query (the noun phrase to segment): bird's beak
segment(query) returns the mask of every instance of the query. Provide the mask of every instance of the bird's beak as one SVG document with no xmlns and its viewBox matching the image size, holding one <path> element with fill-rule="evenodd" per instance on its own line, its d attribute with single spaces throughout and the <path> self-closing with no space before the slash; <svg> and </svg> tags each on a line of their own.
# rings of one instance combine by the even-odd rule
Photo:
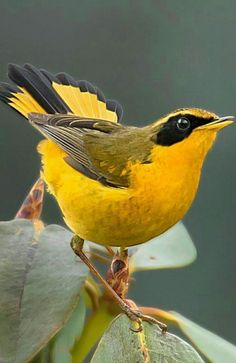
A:
<svg viewBox="0 0 236 363">
<path fill-rule="evenodd" d="M 234 116 L 223 116 L 225 117 L 221 117 L 213 121 L 201 126 L 196 128 L 196 130 L 201 130 L 205 129 L 214 130 L 219 130 L 230 125 L 234 122 Z"/>
</svg>

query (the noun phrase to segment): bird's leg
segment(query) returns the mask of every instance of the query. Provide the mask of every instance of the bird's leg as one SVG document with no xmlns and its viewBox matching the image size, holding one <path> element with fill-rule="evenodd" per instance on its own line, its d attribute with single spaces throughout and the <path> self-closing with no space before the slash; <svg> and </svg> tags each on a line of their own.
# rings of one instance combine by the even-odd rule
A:
<svg viewBox="0 0 236 363">
<path fill-rule="evenodd" d="M 128 300 L 123 300 L 109 284 L 101 275 L 93 265 L 89 259 L 83 251 L 84 240 L 76 235 L 72 237 L 71 246 L 75 254 L 80 257 L 81 260 L 87 265 L 90 270 L 98 279 L 117 303 L 121 309 L 121 310 L 125 312 L 128 317 L 133 321 L 138 322 L 138 327 L 137 332 L 142 330 L 142 320 L 147 321 L 151 323 L 157 324 L 162 330 L 164 333 L 166 330 L 166 325 L 158 321 L 154 318 L 147 315 L 143 314 L 138 310 L 136 306 Z"/>
</svg>

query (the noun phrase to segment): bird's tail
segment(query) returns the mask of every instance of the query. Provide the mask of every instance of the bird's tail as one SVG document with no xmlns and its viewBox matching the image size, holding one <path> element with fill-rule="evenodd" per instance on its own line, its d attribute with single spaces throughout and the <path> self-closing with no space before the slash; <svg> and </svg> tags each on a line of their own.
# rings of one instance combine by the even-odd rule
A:
<svg viewBox="0 0 236 363">
<path fill-rule="evenodd" d="M 28 114 L 32 112 L 52 114 L 58 113 L 63 114 L 74 114 L 81 117 L 107 120 L 115 122 L 120 122 L 122 115 L 122 108 L 116 101 L 110 100 L 106 100 L 101 91 L 87 81 L 75 81 L 72 77 L 65 73 L 61 73 L 54 75 L 45 70 L 36 68 L 29 64 L 21 66 L 10 64 L 8 68 L 8 76 L 13 83 L 11 84 L 0 82 L 0 100 L 9 105 L 25 117 L 28 118 Z"/>
</svg>

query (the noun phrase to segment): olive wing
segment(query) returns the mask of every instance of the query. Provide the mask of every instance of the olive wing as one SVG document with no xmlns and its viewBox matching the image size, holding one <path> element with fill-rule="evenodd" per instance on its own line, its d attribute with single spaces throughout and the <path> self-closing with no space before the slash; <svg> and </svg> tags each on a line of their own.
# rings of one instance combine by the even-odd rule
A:
<svg viewBox="0 0 236 363">
<path fill-rule="evenodd" d="M 37 128 L 44 136 L 52 140 L 66 152 L 65 161 L 72 167 L 90 178 L 98 181 L 105 185 L 115 187 L 128 187 L 128 175 L 124 172 L 127 162 L 127 158 L 123 152 L 118 140 L 123 138 L 119 135 L 124 135 L 129 128 L 113 122 L 104 120 L 81 118 L 77 116 L 57 114 L 53 115 L 33 113 L 29 113 L 29 120 L 33 126 Z"/>
</svg>

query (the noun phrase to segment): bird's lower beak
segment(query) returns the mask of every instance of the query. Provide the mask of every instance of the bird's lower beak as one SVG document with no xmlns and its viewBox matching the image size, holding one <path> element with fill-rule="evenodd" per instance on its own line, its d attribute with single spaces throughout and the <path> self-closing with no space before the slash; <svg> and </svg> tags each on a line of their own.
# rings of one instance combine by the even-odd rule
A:
<svg viewBox="0 0 236 363">
<path fill-rule="evenodd" d="M 219 130 L 230 125 L 234 122 L 234 116 L 223 116 L 225 117 L 220 117 L 220 118 L 215 120 L 211 122 L 201 126 L 196 129 L 197 130 L 209 129 L 210 130 Z"/>
</svg>

